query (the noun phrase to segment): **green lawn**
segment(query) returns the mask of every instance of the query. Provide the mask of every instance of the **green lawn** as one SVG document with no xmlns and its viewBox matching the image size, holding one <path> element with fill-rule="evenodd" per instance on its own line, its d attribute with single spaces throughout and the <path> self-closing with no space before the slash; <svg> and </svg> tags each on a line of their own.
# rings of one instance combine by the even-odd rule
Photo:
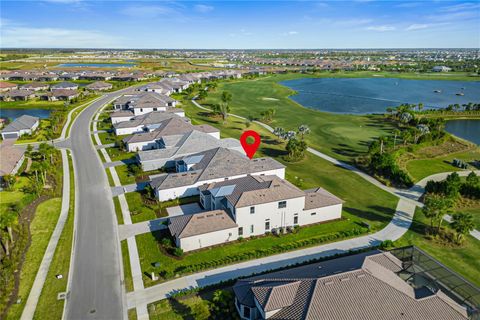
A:
<svg viewBox="0 0 480 320">
<path fill-rule="evenodd" d="M 105 149 L 110 157 L 111 159 L 111 161 L 117 161 L 129 159 L 130 159 L 136 156 L 134 152 L 127 152 L 116 147 L 110 147 L 112 148 L 107 148 Z"/>
<path fill-rule="evenodd" d="M 122 240 L 121 242 L 121 246 L 123 265 L 124 278 L 125 282 L 125 287 L 127 292 L 130 292 L 134 290 L 130 262 L 129 258 L 129 254 L 127 240 Z"/>
<path fill-rule="evenodd" d="M 46 101 L 34 99 L 31 99 L 26 101 L 2 101 L 0 109 L 7 109 L 11 108 L 16 109 L 61 109 L 64 105 L 64 101 Z"/>
<path fill-rule="evenodd" d="M 70 262 L 73 238 L 74 220 L 75 196 L 75 190 L 73 164 L 71 156 L 69 154 L 70 186 L 70 202 L 68 216 L 63 230 L 58 242 L 53 259 L 50 266 L 34 315 L 34 319 L 61 319 L 64 305 L 64 300 L 57 300 L 58 293 L 66 291 Z M 58 274 L 62 274 L 64 278 L 58 279 L 54 276 Z"/>
<path fill-rule="evenodd" d="M 38 206 L 30 226 L 31 238 L 31 243 L 26 255 L 24 263 L 21 270 L 20 279 L 20 285 L 18 295 L 18 299 L 22 299 L 20 304 L 13 304 L 9 310 L 7 318 L 10 319 L 18 319 L 22 312 L 28 297 L 31 288 L 49 241 L 58 219 L 61 207 L 61 198 L 52 198 L 42 203 Z"/>
<path fill-rule="evenodd" d="M 148 305 L 149 318 L 152 320 L 179 320 L 188 319 L 203 320 L 212 319 L 209 309 L 211 294 L 196 294 L 179 298 L 163 300 Z M 232 310 L 232 316 L 235 316 L 236 310 Z"/>
<path fill-rule="evenodd" d="M 480 287 L 480 258 L 480 241 L 470 236 L 468 236 L 463 245 L 459 246 L 453 245 L 447 245 L 425 238 L 424 233 L 424 228 L 428 225 L 428 221 L 422 214 L 421 209 L 417 208 L 411 228 L 402 238 L 395 242 L 395 246 L 400 247 L 400 246 L 415 245 L 429 254 L 454 271 L 458 273 L 476 285 Z"/>
<path fill-rule="evenodd" d="M 453 159 L 461 159 L 467 162 L 470 162 L 474 160 L 480 160 L 480 148 L 478 148 L 465 152 L 455 153 L 445 156 L 436 158 L 424 159 L 417 159 L 407 162 L 406 167 L 409 173 L 414 179 L 416 182 L 424 178 L 433 174 L 444 172 L 455 171 L 462 170 L 453 166 L 451 163 Z M 474 169 L 473 166 L 470 168 Z"/>
<path fill-rule="evenodd" d="M 260 112 L 272 108 L 277 110 L 273 122 L 269 124 L 273 127 L 279 126 L 289 130 L 295 130 L 300 124 L 307 124 L 312 132 L 305 138 L 310 146 L 344 161 L 350 161 L 359 154 L 367 151 L 367 144 L 372 138 L 391 133 L 392 127 L 384 121 L 383 117 L 370 115 L 363 116 L 334 114 L 306 108 L 291 100 L 289 96 L 294 94 L 294 91 L 278 83 L 279 81 L 303 77 L 312 77 L 307 75 L 289 74 L 285 75 L 273 75 L 253 80 L 236 80 L 219 83 L 217 88 L 209 93 L 208 98 L 200 102 L 206 106 L 220 102 L 220 96 L 223 91 L 232 92 L 233 98 L 230 104 L 231 112 L 245 117 L 250 115 L 261 119 Z"/>
</svg>

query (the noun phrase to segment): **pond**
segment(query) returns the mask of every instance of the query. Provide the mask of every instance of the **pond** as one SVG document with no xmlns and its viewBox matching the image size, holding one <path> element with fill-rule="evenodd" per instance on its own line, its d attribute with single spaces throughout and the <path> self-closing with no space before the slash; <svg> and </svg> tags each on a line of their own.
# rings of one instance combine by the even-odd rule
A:
<svg viewBox="0 0 480 320">
<path fill-rule="evenodd" d="M 454 135 L 464 139 L 472 142 L 480 146 L 480 120 L 466 119 L 462 119 L 460 120 L 451 120 L 446 122 L 446 131 Z"/>
<path fill-rule="evenodd" d="M 288 86 L 299 93 L 290 98 L 306 107 L 328 112 L 354 114 L 384 113 L 387 107 L 394 107 L 404 103 L 410 103 L 414 104 L 423 103 L 425 109 L 430 108 L 446 107 L 450 104 L 462 104 L 471 102 L 476 103 L 480 102 L 480 82 L 464 81 L 429 80 L 412 80 L 392 78 L 305 78 L 283 81 L 279 83 Z"/>
<path fill-rule="evenodd" d="M 107 68 L 112 67 L 110 68 L 127 67 L 133 67 L 137 65 L 134 63 L 63 63 L 65 64 L 60 64 L 56 66 L 59 67 L 92 67 L 103 68 Z"/>
<path fill-rule="evenodd" d="M 9 109 L 3 108 L 1 109 L 0 110 L 0 118 L 9 118 L 13 120 L 23 115 L 29 115 L 38 117 L 43 119 L 48 118 L 52 110 L 44 109 Z"/>
</svg>

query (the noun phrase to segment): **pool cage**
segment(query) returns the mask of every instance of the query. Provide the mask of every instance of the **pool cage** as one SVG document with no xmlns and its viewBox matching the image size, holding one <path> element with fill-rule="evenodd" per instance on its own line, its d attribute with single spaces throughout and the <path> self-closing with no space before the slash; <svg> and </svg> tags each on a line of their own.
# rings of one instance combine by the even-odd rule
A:
<svg viewBox="0 0 480 320">
<path fill-rule="evenodd" d="M 402 261 L 402 270 L 398 272 L 398 275 L 412 286 L 415 290 L 416 298 L 421 298 L 427 296 L 440 290 L 462 306 L 466 307 L 470 319 L 480 320 L 480 289 L 465 279 L 436 260 L 420 249 L 414 246 L 409 246 L 390 250 L 389 252 Z"/>
</svg>

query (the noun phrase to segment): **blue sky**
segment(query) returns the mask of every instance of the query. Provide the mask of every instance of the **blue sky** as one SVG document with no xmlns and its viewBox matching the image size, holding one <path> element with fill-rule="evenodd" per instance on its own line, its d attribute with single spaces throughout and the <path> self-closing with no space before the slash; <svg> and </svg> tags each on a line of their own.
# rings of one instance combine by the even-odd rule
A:
<svg viewBox="0 0 480 320">
<path fill-rule="evenodd" d="M 480 47 L 480 1 L 370 1 L 366 0 L 352 1 L 204 1 L 85 1 L 79 0 L 16 1 L 1 0 L 0 5 L 0 44 L 2 48 L 13 47 L 133 48 L 350 48 L 421 48 Z"/>
</svg>

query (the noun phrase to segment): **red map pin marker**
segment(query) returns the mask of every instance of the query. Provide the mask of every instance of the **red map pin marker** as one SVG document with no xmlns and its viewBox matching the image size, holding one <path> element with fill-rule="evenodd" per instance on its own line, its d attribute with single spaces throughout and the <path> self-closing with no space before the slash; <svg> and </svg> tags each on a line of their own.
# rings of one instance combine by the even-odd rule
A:
<svg viewBox="0 0 480 320">
<path fill-rule="evenodd" d="M 240 141 L 243 148 L 249 158 L 252 159 L 258 148 L 260 144 L 261 140 L 260 135 L 256 132 L 252 130 L 249 130 L 244 132 L 240 138 Z M 254 142 L 250 144 L 246 141 L 248 137 L 252 137 L 254 140 Z"/>
</svg>

